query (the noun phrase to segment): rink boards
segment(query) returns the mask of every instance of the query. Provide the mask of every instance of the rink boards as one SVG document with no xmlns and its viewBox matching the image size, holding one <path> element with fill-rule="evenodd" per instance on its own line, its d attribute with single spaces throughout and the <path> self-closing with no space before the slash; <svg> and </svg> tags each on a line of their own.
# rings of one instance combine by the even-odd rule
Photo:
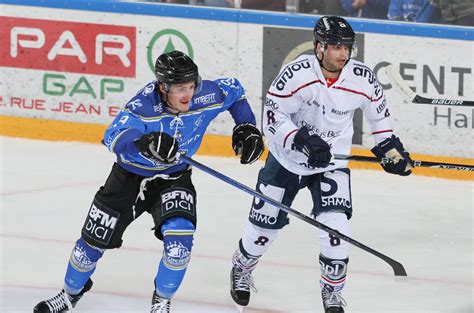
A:
<svg viewBox="0 0 474 313">
<path fill-rule="evenodd" d="M 312 27 L 319 16 L 307 16 L 239 10 L 232 10 L 145 3 L 123 3 L 111 1 L 45 1 L 38 3 L 34 1 L 1 1 L 1 38 L 8 38 L 9 43 L 0 47 L 0 74 L 2 78 L 0 100 L 0 135 L 57 140 L 100 142 L 104 129 L 133 94 L 154 78 L 152 70 L 154 61 L 158 55 L 171 49 L 183 50 L 196 61 L 204 78 L 211 79 L 227 76 L 237 77 L 246 88 L 249 101 L 259 121 L 261 116 L 264 94 L 282 64 L 303 53 L 311 53 Z M 393 89 L 383 70 L 384 66 L 391 63 L 397 67 L 407 83 L 423 96 L 473 100 L 474 96 L 472 76 L 474 30 L 471 28 L 406 24 L 364 20 L 351 20 L 357 35 L 359 53 L 357 58 L 373 68 L 385 90 L 396 131 L 410 151 L 425 159 L 458 163 L 472 163 L 473 149 L 471 145 L 474 109 L 470 108 L 405 103 L 399 93 Z M 199 153 L 226 156 L 233 154 L 230 148 L 231 116 L 224 113 L 210 125 L 208 137 Z M 373 138 L 361 114 L 356 113 L 354 144 L 364 154 L 373 146 Z M 416 173 L 473 179 L 471 174 L 417 169 Z M 359 167 L 366 164 L 353 164 Z"/>
</svg>

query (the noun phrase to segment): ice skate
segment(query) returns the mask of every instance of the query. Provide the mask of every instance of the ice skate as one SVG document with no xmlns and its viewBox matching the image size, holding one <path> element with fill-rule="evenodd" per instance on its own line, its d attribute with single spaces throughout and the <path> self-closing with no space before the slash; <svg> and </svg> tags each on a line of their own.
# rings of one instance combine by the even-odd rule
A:
<svg viewBox="0 0 474 313">
<path fill-rule="evenodd" d="M 152 299 L 152 303 L 150 313 L 169 313 L 170 311 L 170 299 L 160 297 L 156 292 L 155 290 L 153 293 Z"/>
<path fill-rule="evenodd" d="M 68 312 L 72 312 L 72 310 L 85 293 L 90 290 L 93 284 L 92 280 L 89 279 L 86 283 L 82 290 L 79 294 L 75 295 L 71 295 L 65 292 L 64 288 L 55 296 L 47 300 L 41 302 L 36 305 L 34 309 L 34 313 L 51 313 Z"/>
<path fill-rule="evenodd" d="M 322 288 L 322 295 L 323 305 L 325 312 L 326 313 L 343 313 L 345 312 L 343 308 L 347 305 L 347 304 L 345 300 L 341 295 L 341 291 L 334 291 L 334 288 L 332 286 L 324 284 Z"/>
<path fill-rule="evenodd" d="M 244 271 L 237 266 L 233 266 L 230 275 L 231 284 L 230 287 L 230 293 L 237 306 L 238 306 L 239 312 L 243 312 L 243 306 L 247 306 L 249 302 L 250 296 L 250 290 L 257 292 L 257 289 L 255 288 L 253 279 L 250 271 Z"/>
</svg>

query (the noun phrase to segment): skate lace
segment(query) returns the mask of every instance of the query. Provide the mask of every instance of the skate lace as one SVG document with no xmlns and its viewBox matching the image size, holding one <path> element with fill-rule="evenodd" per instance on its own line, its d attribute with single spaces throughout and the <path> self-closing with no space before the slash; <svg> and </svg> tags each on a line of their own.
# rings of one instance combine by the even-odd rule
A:
<svg viewBox="0 0 474 313">
<path fill-rule="evenodd" d="M 65 291 L 61 291 L 59 294 L 52 298 L 47 300 L 46 302 L 48 306 L 52 312 L 53 313 L 59 312 L 67 307 L 68 311 L 72 311 L 73 306 L 72 305 L 71 300 L 68 295 Z"/>
<path fill-rule="evenodd" d="M 165 313 L 170 312 L 170 301 L 166 299 L 161 298 L 157 298 L 159 302 L 155 303 L 151 306 L 151 309 L 150 313 Z"/>
<path fill-rule="evenodd" d="M 325 303 L 326 307 L 337 306 L 341 306 L 345 307 L 347 304 L 346 300 L 342 297 L 340 292 L 326 292 L 322 294 L 323 299 L 324 303 Z"/>
<path fill-rule="evenodd" d="M 167 300 L 166 302 L 162 302 L 158 303 L 152 305 L 150 313 L 166 313 L 170 311 L 170 304 Z"/>
<path fill-rule="evenodd" d="M 253 278 L 251 274 L 251 272 L 244 272 L 236 270 L 234 273 L 235 289 L 238 290 L 248 291 L 253 290 L 251 291 L 257 292 Z"/>
</svg>

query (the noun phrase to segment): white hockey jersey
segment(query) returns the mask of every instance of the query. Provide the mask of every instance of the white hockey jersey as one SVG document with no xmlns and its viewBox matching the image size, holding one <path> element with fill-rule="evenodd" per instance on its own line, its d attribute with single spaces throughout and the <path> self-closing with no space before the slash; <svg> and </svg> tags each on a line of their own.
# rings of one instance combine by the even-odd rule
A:
<svg viewBox="0 0 474 313">
<path fill-rule="evenodd" d="M 347 161 L 333 160 L 334 165 L 324 168 L 311 168 L 307 163 L 307 157 L 302 153 L 292 149 L 293 138 L 300 127 L 305 126 L 313 133 L 317 134 L 331 146 L 331 153 L 348 155 L 351 149 L 353 132 L 353 117 L 356 109 L 361 108 L 363 112 L 377 143 L 392 136 L 392 127 L 383 90 L 372 71 L 362 63 L 351 59 L 344 67 L 337 81 L 328 88 L 318 61 L 314 55 L 302 55 L 292 62 L 284 66 L 273 82 L 267 94 L 264 108 L 263 123 L 263 130 L 267 140 L 268 149 L 281 165 L 290 171 L 299 175 L 308 175 L 331 170 L 347 166 Z"/>
</svg>

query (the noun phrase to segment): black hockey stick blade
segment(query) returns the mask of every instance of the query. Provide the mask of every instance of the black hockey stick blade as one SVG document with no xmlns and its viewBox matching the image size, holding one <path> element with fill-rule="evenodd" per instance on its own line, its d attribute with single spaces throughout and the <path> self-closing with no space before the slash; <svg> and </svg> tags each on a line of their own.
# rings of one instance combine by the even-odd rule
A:
<svg viewBox="0 0 474 313">
<path fill-rule="evenodd" d="M 474 165 L 459 164 L 451 163 L 447 163 L 424 161 L 414 160 L 415 167 L 422 167 L 443 169 L 463 171 L 470 171 L 468 172 L 474 171 Z M 333 156 L 335 160 L 345 160 L 361 162 L 376 163 L 389 163 L 393 161 L 388 158 L 383 159 L 380 161 L 375 157 L 368 156 L 354 155 L 346 155 L 336 154 Z"/>
<path fill-rule="evenodd" d="M 202 164 L 183 154 L 179 157 L 190 165 L 199 169 L 245 192 L 282 210 L 318 228 L 327 232 L 332 235 L 341 239 L 379 258 L 389 264 L 392 268 L 395 276 L 403 277 L 407 276 L 406 270 L 401 263 L 363 244 L 358 241 L 338 232 L 338 231 L 323 224 L 271 198 L 255 190 L 250 188 L 235 180 Z"/>
<path fill-rule="evenodd" d="M 464 107 L 470 106 L 474 106 L 474 101 L 462 100 L 439 99 L 434 99 L 422 97 L 418 95 L 415 95 L 414 99 L 411 101 L 412 103 L 427 104 L 441 105 L 458 106 L 466 106 Z"/>
<path fill-rule="evenodd" d="M 442 98 L 436 99 L 423 97 L 418 95 L 407 85 L 405 81 L 395 67 L 391 63 L 385 67 L 385 72 L 388 77 L 393 85 L 399 92 L 407 102 L 422 104 L 444 105 L 455 106 L 463 106 L 465 107 L 470 106 L 474 106 L 474 101 L 467 100 L 463 100 L 443 99 Z"/>
</svg>

